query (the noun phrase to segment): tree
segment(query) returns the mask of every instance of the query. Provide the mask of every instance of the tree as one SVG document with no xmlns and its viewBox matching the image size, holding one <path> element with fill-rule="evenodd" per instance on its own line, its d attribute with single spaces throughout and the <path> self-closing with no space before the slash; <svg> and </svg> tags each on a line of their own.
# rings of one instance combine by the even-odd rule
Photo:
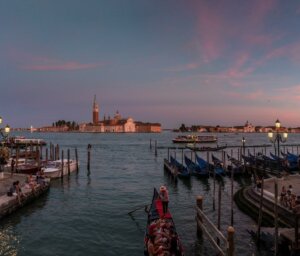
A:
<svg viewBox="0 0 300 256">
<path fill-rule="evenodd" d="M 179 127 L 180 132 L 187 132 L 188 130 L 185 125 L 186 124 L 182 124 L 180 128 Z"/>
</svg>

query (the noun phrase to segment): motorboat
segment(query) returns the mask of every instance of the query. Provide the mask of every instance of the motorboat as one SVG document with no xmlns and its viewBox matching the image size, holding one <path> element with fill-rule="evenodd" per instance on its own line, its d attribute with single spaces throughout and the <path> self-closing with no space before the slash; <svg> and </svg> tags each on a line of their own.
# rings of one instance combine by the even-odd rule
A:
<svg viewBox="0 0 300 256">
<path fill-rule="evenodd" d="M 63 170 L 63 175 L 68 175 L 69 171 L 71 173 L 75 171 L 77 169 L 77 165 L 75 160 L 71 159 L 69 161 L 70 170 L 68 170 L 68 159 L 63 159 L 63 161 L 61 160 L 49 161 L 42 167 L 42 171 L 43 171 L 45 177 L 52 178 L 60 178 L 62 175 L 62 168 Z M 62 166 L 62 162 L 63 164 L 63 169 Z"/>
</svg>

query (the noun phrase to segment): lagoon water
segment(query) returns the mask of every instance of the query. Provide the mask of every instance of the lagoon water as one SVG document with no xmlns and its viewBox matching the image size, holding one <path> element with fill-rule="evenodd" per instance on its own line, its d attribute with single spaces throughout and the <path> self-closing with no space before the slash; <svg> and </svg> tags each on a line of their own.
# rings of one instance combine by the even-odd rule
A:
<svg viewBox="0 0 300 256">
<path fill-rule="evenodd" d="M 170 132 L 164 132 L 160 134 L 107 134 L 53 133 L 18 133 L 27 137 L 42 138 L 49 143 L 59 144 L 63 150 L 70 149 L 73 159 L 75 146 L 78 150 L 80 169 L 78 175 L 74 174 L 66 178 L 52 182 L 50 190 L 47 194 L 19 211 L 0 221 L 0 255 L 36 256 L 69 255 L 76 256 L 87 255 L 91 256 L 95 255 L 112 256 L 116 255 L 133 256 L 143 255 L 143 239 L 147 216 L 142 209 L 134 212 L 131 217 L 128 212 L 151 202 L 154 187 L 158 187 L 163 184 L 168 185 L 170 196 L 169 207 L 175 221 L 176 227 L 184 246 L 186 255 L 215 255 L 214 251 L 206 238 L 198 239 L 196 234 L 195 211 L 196 195 L 204 195 L 204 210 L 212 221 L 216 224 L 217 216 L 217 211 L 213 211 L 212 201 L 213 191 L 213 182 L 211 178 L 205 181 L 192 177 L 190 182 L 182 182 L 180 179 L 176 185 L 163 171 L 163 160 L 167 155 L 167 149 L 159 149 L 157 158 L 154 154 L 154 149 L 150 150 L 149 142 L 157 140 L 159 146 L 172 146 L 171 139 L 177 134 Z M 255 222 L 243 213 L 234 205 L 234 225 L 236 232 L 236 255 L 268 255 L 269 248 L 258 252 L 254 243 L 246 230 L 255 227 Z M 219 140 L 217 144 L 240 145 L 242 137 L 246 137 L 246 144 L 260 144 L 269 143 L 266 134 L 217 134 Z M 222 188 L 222 211 L 221 228 L 224 233 L 230 222 L 230 179 L 225 176 Z M 87 170 L 87 144 L 92 144 L 91 159 L 91 167 L 89 176 Z M 239 179 L 234 182 L 234 191 L 249 183 L 249 180 Z M 288 143 L 296 143 L 300 141 L 300 136 L 296 134 L 291 134 Z M 179 150 L 176 157 L 182 157 Z"/>
</svg>

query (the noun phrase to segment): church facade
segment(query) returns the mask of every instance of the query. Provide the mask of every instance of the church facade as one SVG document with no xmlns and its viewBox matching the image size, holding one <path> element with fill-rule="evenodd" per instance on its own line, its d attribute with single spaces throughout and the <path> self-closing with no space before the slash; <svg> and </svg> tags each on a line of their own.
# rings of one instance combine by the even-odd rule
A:
<svg viewBox="0 0 300 256">
<path fill-rule="evenodd" d="M 153 123 L 135 122 L 132 117 L 127 118 L 123 118 L 117 110 L 113 118 L 108 117 L 107 119 L 104 115 L 103 120 L 99 120 L 99 107 L 96 100 L 96 96 L 94 96 L 93 108 L 92 115 L 92 123 L 84 123 L 79 125 L 79 131 L 84 132 L 92 132 L 115 133 L 123 133 L 146 132 L 161 132 L 161 124 L 157 123 Z"/>
</svg>

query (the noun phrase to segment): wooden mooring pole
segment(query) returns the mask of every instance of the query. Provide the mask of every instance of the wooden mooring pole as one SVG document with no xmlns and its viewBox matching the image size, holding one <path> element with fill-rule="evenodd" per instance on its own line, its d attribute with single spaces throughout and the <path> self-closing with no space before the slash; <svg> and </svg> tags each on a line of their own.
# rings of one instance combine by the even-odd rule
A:
<svg viewBox="0 0 300 256">
<path fill-rule="evenodd" d="M 221 225 L 221 185 L 219 182 L 218 191 L 218 214 L 217 227 L 219 231 L 221 228 L 220 229 Z M 220 242 L 219 238 L 217 238 L 217 239 L 217 243 L 219 246 Z"/>
<path fill-rule="evenodd" d="M 196 203 L 197 206 L 202 212 L 203 208 L 203 196 L 197 196 Z M 197 226 L 197 235 L 201 235 L 200 236 L 202 235 L 202 230 L 200 226 L 198 224 Z M 196 218 L 201 222 L 202 222 L 202 218 L 197 211 L 197 215 Z"/>
<path fill-rule="evenodd" d="M 48 161 L 48 148 L 46 148 L 46 164 Z"/>
<path fill-rule="evenodd" d="M 86 157 L 88 157 L 87 164 L 88 175 L 89 175 L 90 169 L 90 158 L 91 146 L 92 148 L 91 144 L 88 144 L 87 149 L 88 156 Z"/>
<path fill-rule="evenodd" d="M 215 188 L 216 176 L 215 169 L 213 166 L 213 210 L 215 210 Z"/>
<path fill-rule="evenodd" d="M 263 197 L 264 183 L 264 179 L 262 178 L 261 186 L 260 190 L 261 189 L 259 208 L 258 221 L 257 238 L 257 242 L 259 246 L 260 244 L 260 237 L 261 231 L 260 233 L 261 228 L 262 216 L 262 211 Z"/>
<path fill-rule="evenodd" d="M 76 170 L 78 174 L 79 168 L 78 159 L 78 155 L 77 148 L 75 148 L 75 152 L 76 166 Z"/>
<path fill-rule="evenodd" d="M 277 256 L 278 254 L 278 181 L 276 177 L 275 180 L 274 186 L 275 192 L 274 205 L 275 219 L 275 235 L 274 239 L 275 249 L 274 255 Z"/>
<path fill-rule="evenodd" d="M 155 157 L 157 157 L 157 140 L 155 140 Z"/>
<path fill-rule="evenodd" d="M 150 138 L 150 149 L 152 149 L 152 140 Z"/>
<path fill-rule="evenodd" d="M 233 226 L 229 226 L 227 230 L 227 233 L 228 237 L 227 235 L 228 245 L 228 254 L 226 255 L 230 256 L 234 256 L 234 249 L 235 251 L 234 244 L 234 236 L 235 230 Z"/>
<path fill-rule="evenodd" d="M 62 149 L 61 156 L 61 179 L 63 179 L 64 173 L 64 152 Z"/>
<path fill-rule="evenodd" d="M 68 176 L 70 176 L 70 149 L 68 149 L 67 152 L 67 157 L 68 171 Z"/>
<path fill-rule="evenodd" d="M 233 194 L 234 196 L 233 189 L 234 191 L 233 180 L 234 169 L 232 166 L 231 173 L 231 226 L 233 226 L 234 220 L 233 204 Z"/>
</svg>

